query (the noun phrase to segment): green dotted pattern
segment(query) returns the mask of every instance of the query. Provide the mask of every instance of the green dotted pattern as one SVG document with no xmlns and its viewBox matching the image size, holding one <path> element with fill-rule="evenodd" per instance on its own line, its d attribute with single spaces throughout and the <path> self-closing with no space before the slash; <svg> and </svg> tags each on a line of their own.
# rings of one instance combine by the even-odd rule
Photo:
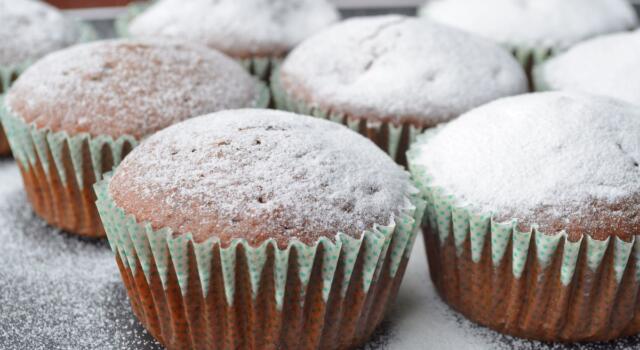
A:
<svg viewBox="0 0 640 350">
<path fill-rule="evenodd" d="M 279 68 L 276 68 L 271 76 L 271 89 L 275 103 L 277 109 L 284 110 L 328 120 L 345 125 L 354 131 L 359 132 L 360 126 L 360 120 L 355 118 L 349 118 L 343 113 L 335 111 L 326 110 L 318 105 L 307 105 L 305 102 L 297 100 L 285 92 L 280 80 Z M 403 125 L 398 126 L 388 123 L 387 128 L 388 133 L 387 136 L 388 143 L 386 151 L 393 159 L 397 159 L 399 146 L 401 141 Z M 378 121 L 367 121 L 366 128 L 373 129 L 379 132 L 382 128 L 384 124 Z M 409 127 L 409 139 L 412 143 L 422 130 L 411 125 Z"/>
<path fill-rule="evenodd" d="M 581 244 L 584 239 L 583 235 L 578 241 L 574 242 L 567 240 L 564 241 L 564 251 L 562 264 L 561 269 L 561 280 L 564 285 L 568 285 L 570 283 L 576 268 L 576 264 L 579 256 Z"/>
<path fill-rule="evenodd" d="M 462 202 L 444 188 L 435 184 L 427 169 L 415 161 L 419 155 L 421 146 L 441 130 L 437 128 L 424 133 L 407 153 L 413 180 L 426 202 L 426 221 L 436 229 L 440 244 L 444 245 L 447 239 L 453 237 L 458 254 L 462 253 L 465 241 L 470 240 L 472 262 L 480 263 L 487 239 L 490 243 L 492 263 L 495 267 L 499 266 L 507 252 L 511 242 L 512 272 L 516 278 L 520 278 L 524 272 L 532 242 L 535 246 L 536 258 L 542 268 L 549 267 L 557 253 L 561 240 L 563 243 L 561 272 L 560 277 L 563 284 L 567 285 L 572 281 L 581 249 L 582 242 L 586 239 L 586 258 L 588 267 L 593 271 L 597 270 L 601 265 L 604 256 L 611 243 L 614 256 L 614 270 L 619 283 L 627 268 L 631 253 L 636 254 L 636 271 L 640 268 L 640 249 L 634 238 L 630 243 L 617 238 L 602 241 L 596 240 L 587 235 L 576 242 L 571 242 L 566 232 L 562 231 L 555 234 L 546 234 L 538 230 L 536 225 L 532 225 L 531 231 L 522 232 L 517 229 L 518 219 L 502 222 L 496 221 L 491 213 L 480 213 L 467 203 Z M 640 273 L 636 272 L 637 277 L 640 281 Z"/>
<path fill-rule="evenodd" d="M 274 274 L 275 296 L 278 307 L 282 307 L 290 257 L 295 250 L 299 278 L 305 288 L 308 284 L 317 252 L 321 245 L 323 251 L 322 264 L 323 296 L 326 301 L 334 283 L 340 282 L 343 296 L 347 291 L 358 259 L 363 259 L 363 286 L 365 293 L 384 267 L 387 253 L 390 257 L 389 267 L 392 277 L 396 274 L 402 259 L 410 255 L 426 206 L 417 189 L 411 189 L 399 215 L 388 225 L 375 225 L 371 231 L 366 231 L 359 240 L 339 232 L 335 243 L 323 237 L 313 246 L 306 245 L 299 241 L 294 241 L 285 249 L 279 249 L 275 240 L 269 240 L 257 247 L 252 247 L 246 240 L 236 239 L 228 247 L 219 249 L 226 299 L 230 306 L 233 302 L 235 293 L 235 274 L 238 245 L 243 245 L 249 270 L 253 297 L 257 294 L 267 257 L 268 247 L 272 245 L 274 253 Z M 162 283 L 166 289 L 170 257 L 183 295 L 187 292 L 189 274 L 188 247 L 193 246 L 203 294 L 207 296 L 214 251 L 214 247 L 220 247 L 216 237 L 203 242 L 195 242 L 191 233 L 174 237 L 171 229 L 152 230 L 150 223 L 139 223 L 132 215 L 128 215 L 112 201 L 108 193 L 108 186 L 112 174 L 106 174 L 103 180 L 96 184 L 97 206 L 112 250 L 121 257 L 124 264 L 135 273 L 139 262 L 148 283 L 151 277 L 151 266 L 154 261 Z M 335 281 L 335 270 L 342 259 L 344 275 L 342 281 Z"/>
<path fill-rule="evenodd" d="M 39 129 L 34 125 L 25 123 L 22 119 L 12 113 L 3 102 L 0 111 L 0 116 L 9 142 L 15 158 L 20 162 L 26 170 L 30 170 L 40 160 L 48 176 L 50 167 L 48 153 L 50 152 L 53 158 L 55 167 L 62 182 L 67 185 L 69 176 L 74 176 L 81 190 L 85 187 L 83 169 L 83 156 L 82 152 L 84 145 L 88 145 L 91 157 L 93 171 L 96 179 L 102 179 L 102 150 L 104 146 L 108 146 L 114 156 L 114 167 L 121 161 L 120 156 L 126 143 L 134 147 L 138 144 L 137 140 L 131 136 L 125 136 L 115 139 L 105 136 L 93 137 L 86 133 L 82 133 L 72 136 L 64 132 L 53 132 L 48 129 Z M 63 151 L 66 144 L 71 156 L 74 174 L 67 174 L 64 165 Z"/>
</svg>

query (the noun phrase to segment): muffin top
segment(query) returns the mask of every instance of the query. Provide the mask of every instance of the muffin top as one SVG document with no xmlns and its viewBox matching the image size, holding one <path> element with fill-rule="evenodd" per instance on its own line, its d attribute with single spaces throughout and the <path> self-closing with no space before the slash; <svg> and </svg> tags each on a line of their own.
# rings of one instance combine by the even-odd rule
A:
<svg viewBox="0 0 640 350">
<path fill-rule="evenodd" d="M 505 45 L 531 48 L 542 47 L 563 50 L 580 41 L 597 35 L 635 28 L 638 20 L 634 10 L 627 0 L 488 0 L 478 1 L 456 0 L 431 0 L 420 11 L 421 15 L 486 37 Z"/>
<path fill-rule="evenodd" d="M 322 28 L 338 20 L 339 16 L 335 7 L 325 0 L 191 0 L 186 2 L 182 0 L 164 0 L 154 5 L 145 12 L 133 20 L 129 27 L 129 33 L 136 37 L 165 37 L 185 39 L 207 45 L 220 50 L 235 58 L 245 58 L 254 56 L 275 57 L 282 56 L 305 38 Z"/>
<path fill-rule="evenodd" d="M 554 58 L 537 68 L 534 75 L 538 88 L 556 90 L 572 90 L 615 97 L 636 104 L 640 104 L 640 73 L 637 66 L 640 61 L 640 31 L 615 34 L 593 39 L 577 45 L 565 53 Z"/>
<path fill-rule="evenodd" d="M 367 139 L 339 124 L 315 118 L 271 110 L 235 110 L 221 112 L 192 119 L 170 127 L 149 138 L 129 155 L 115 173 L 109 186 L 109 192 L 117 206 L 134 215 L 139 222 L 150 222 L 155 229 L 170 227 L 176 235 L 192 233 L 197 242 L 216 236 L 224 244 L 241 237 L 254 246 L 272 237 L 283 248 L 294 238 L 311 245 L 321 237 L 334 238 L 339 231 L 356 238 L 375 224 L 389 224 L 391 219 L 406 202 L 409 188 L 408 174 Z"/>
<path fill-rule="evenodd" d="M 194 116 L 226 109 L 254 106 L 261 93 L 261 86 L 239 65 L 229 58 L 207 47 L 178 43 L 137 40 L 112 40 L 79 45 L 49 55 L 29 68 L 13 85 L 6 98 L 7 107 L 28 123 L 33 123 L 39 128 L 48 128 L 54 131 L 65 131 L 70 134 L 88 133 L 94 136 L 106 135 L 116 138 L 127 134 L 139 139 L 175 123 Z"/>
<path fill-rule="evenodd" d="M 78 41 L 80 36 L 77 25 L 65 17 L 55 8 L 41 1 L 25 0 L 0 0 L 0 66 L 14 66 L 36 60 L 48 53 L 61 49 Z"/>
<path fill-rule="evenodd" d="M 440 186 L 460 200 L 484 212 L 492 212 L 500 221 L 515 217 L 526 227 L 530 224 L 539 224 L 542 231 L 550 234 L 566 229 L 571 239 L 577 239 L 585 233 L 602 240 L 614 235 L 627 240 L 640 232 L 640 129 L 640 108 L 621 101 L 599 96 L 565 92 L 547 92 L 502 99 L 467 113 L 440 130 L 433 138 L 417 146 L 419 156 L 414 159 L 414 165 L 424 166 L 434 185 Z"/>
<path fill-rule="evenodd" d="M 403 123 L 410 122 L 423 126 L 430 126 L 449 120 L 474 107 L 503 96 L 527 92 L 527 80 L 521 67 L 509 53 L 491 42 L 448 27 L 413 18 L 392 15 L 351 19 L 336 25 L 312 37 L 293 50 L 281 67 L 280 80 L 287 93 L 312 105 L 358 117 L 364 117 Z"/>
</svg>

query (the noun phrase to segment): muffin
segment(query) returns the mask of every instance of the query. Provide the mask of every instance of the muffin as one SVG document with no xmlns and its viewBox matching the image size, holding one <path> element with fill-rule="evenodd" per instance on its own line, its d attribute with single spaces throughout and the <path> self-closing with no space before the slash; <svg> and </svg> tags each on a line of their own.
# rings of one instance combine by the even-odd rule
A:
<svg viewBox="0 0 640 350">
<path fill-rule="evenodd" d="M 493 0 L 477 1 L 455 0 L 431 0 L 420 9 L 420 15 L 494 40 L 512 51 L 528 72 L 537 64 L 579 42 L 599 35 L 632 29 L 638 25 L 637 16 L 633 8 L 627 0 L 562 0 Z"/>
<path fill-rule="evenodd" d="M 213 111 L 249 106 L 265 106 L 269 99 L 267 89 L 231 59 L 211 49 L 195 45 L 166 42 L 131 40 L 112 40 L 79 45 L 48 55 L 25 71 L 11 88 L 6 96 L 1 115 L 11 147 L 20 167 L 29 199 L 36 213 L 52 225 L 80 235 L 95 237 L 105 236 L 97 213 L 92 185 L 121 161 L 123 157 L 145 137 L 179 121 Z"/>
<path fill-rule="evenodd" d="M 638 75 L 637 65 L 640 60 L 640 31 L 613 34 L 593 39 L 577 45 L 565 53 L 560 55 L 537 67 L 534 71 L 534 80 L 537 90 L 568 90 L 609 96 L 624 100 L 640 106 L 640 75 Z"/>
<path fill-rule="evenodd" d="M 114 173 L 96 186 L 99 209 L 135 314 L 154 337 L 169 349 L 347 349 L 364 343 L 379 324 L 398 290 L 425 206 L 409 179 L 409 175 L 367 139 L 336 123 L 284 112 L 248 109 L 221 112 L 192 119 L 166 129 L 151 137 L 129 155 Z"/>
<path fill-rule="evenodd" d="M 427 203 L 424 231 L 431 276 L 438 292 L 445 302 L 471 320 L 500 332 L 520 337 L 549 341 L 601 341 L 640 333 L 640 314 L 637 310 L 640 265 L 636 238 L 640 233 L 640 137 L 640 108 L 608 97 L 565 92 L 547 92 L 502 99 L 467 113 L 443 128 L 425 133 L 408 153 L 411 172 Z"/>
<path fill-rule="evenodd" d="M 120 34 L 136 37 L 173 38 L 194 41 L 219 50 L 240 61 L 253 74 L 263 79 L 268 79 L 271 69 L 277 65 L 287 53 L 302 40 L 339 19 L 339 15 L 335 7 L 326 0 L 192 0 L 187 4 L 181 0 L 164 0 L 153 5 L 136 17 L 134 12 L 141 12 L 137 6 L 129 16 L 134 18 L 120 20 Z"/>
<path fill-rule="evenodd" d="M 328 119 L 344 124 L 368 137 L 400 163 L 406 164 L 405 152 L 413 139 L 421 131 L 452 119 L 472 108 L 501 97 L 527 92 L 527 82 L 524 72 L 512 56 L 493 43 L 450 28 L 409 17 L 392 15 L 350 19 L 326 30 L 305 41 L 291 53 L 272 78 L 272 90 L 278 108 Z"/>
<path fill-rule="evenodd" d="M 0 95 L 7 91 L 10 85 L 25 68 L 34 61 L 47 54 L 83 40 L 87 40 L 89 34 L 87 29 L 64 17 L 58 10 L 43 2 L 28 0 L 0 0 Z M 3 130 L 0 125 L 0 156 L 7 155 L 11 152 Z"/>
</svg>

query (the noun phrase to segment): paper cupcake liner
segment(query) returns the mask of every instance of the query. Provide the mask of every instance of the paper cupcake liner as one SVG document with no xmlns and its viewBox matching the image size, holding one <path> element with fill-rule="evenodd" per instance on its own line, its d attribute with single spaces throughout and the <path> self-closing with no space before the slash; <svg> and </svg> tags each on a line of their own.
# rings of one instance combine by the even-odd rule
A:
<svg viewBox="0 0 640 350">
<path fill-rule="evenodd" d="M 413 149 L 408 152 L 410 168 L 416 184 L 427 203 L 423 228 L 432 280 L 443 300 L 471 320 L 501 332 L 520 337 L 549 341 L 594 341 L 607 340 L 640 332 L 640 303 L 638 299 L 640 272 L 640 242 L 635 237 L 628 243 L 614 236 L 602 242 L 586 235 L 577 241 L 571 241 L 564 231 L 552 235 L 540 232 L 535 224 L 528 232 L 518 231 L 518 219 L 502 222 L 490 213 L 482 213 L 456 198 L 452 193 L 432 182 L 429 170 L 415 162 L 419 152 Z M 416 144 L 426 143 L 438 131 L 431 131 L 420 137 Z"/>
<path fill-rule="evenodd" d="M 258 78 L 264 82 L 268 82 L 272 72 L 274 70 L 279 66 L 283 59 L 283 56 L 275 56 L 271 57 L 267 56 L 257 56 L 242 59 L 234 58 L 240 64 L 252 75 Z M 146 10 L 155 1 L 148 1 L 129 4 L 126 11 L 121 15 L 116 18 L 115 23 L 116 34 L 120 37 L 130 37 L 128 27 L 132 20 Z"/>
<path fill-rule="evenodd" d="M 109 175 L 103 180 L 96 185 L 97 205 L 129 295 L 134 312 L 151 334 L 169 349 L 225 349 L 238 348 L 261 349 L 345 349 L 364 343 L 380 322 L 398 290 L 424 211 L 424 203 L 415 189 L 408 194 L 400 213 L 389 225 L 376 225 L 357 240 L 339 232 L 334 242 L 323 237 L 313 246 L 295 240 L 282 250 L 274 240 L 269 240 L 256 247 L 241 239 L 234 240 L 226 247 L 216 238 L 197 243 L 191 234 L 175 237 L 170 228 L 153 229 L 149 222 L 139 222 L 116 205 L 108 193 Z"/>
<path fill-rule="evenodd" d="M 91 185 L 102 179 L 103 174 L 118 166 L 122 160 L 139 143 L 134 136 L 125 135 L 116 139 L 105 135 L 95 136 L 85 133 L 70 135 L 65 132 L 54 132 L 46 128 L 38 128 L 34 125 L 25 123 L 22 118 L 16 115 L 3 103 L 0 109 L 0 116 L 12 151 L 17 161 L 24 181 L 26 192 L 35 212 L 50 224 L 75 234 L 91 237 L 104 237 L 105 235 L 95 204 L 96 198 Z M 268 89 L 263 85 L 261 95 L 255 106 L 262 108 L 267 106 L 270 99 Z"/>
<path fill-rule="evenodd" d="M 406 166 L 407 162 L 405 153 L 416 138 L 425 128 L 410 124 L 398 124 L 391 122 L 385 122 L 377 120 L 369 120 L 359 117 L 355 117 L 342 112 L 324 108 L 318 105 L 311 105 L 301 100 L 297 99 L 286 92 L 279 77 L 279 70 L 277 69 L 271 77 L 271 88 L 274 101 L 277 109 L 295 112 L 301 114 L 308 115 L 336 122 L 344 125 L 368 138 L 383 150 L 389 154 L 398 164 Z"/>
</svg>

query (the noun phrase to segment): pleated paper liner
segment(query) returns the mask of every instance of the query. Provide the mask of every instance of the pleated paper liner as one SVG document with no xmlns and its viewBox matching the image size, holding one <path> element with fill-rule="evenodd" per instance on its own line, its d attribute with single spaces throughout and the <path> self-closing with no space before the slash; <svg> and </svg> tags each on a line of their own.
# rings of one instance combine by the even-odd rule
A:
<svg viewBox="0 0 640 350">
<path fill-rule="evenodd" d="M 132 136 L 126 135 L 115 139 L 105 135 L 95 137 L 85 133 L 70 135 L 65 132 L 53 132 L 47 128 L 41 129 L 26 123 L 3 103 L 0 107 L 0 117 L 4 126 L 8 139 L 22 175 L 28 198 L 35 212 L 51 225 L 82 236 L 93 237 L 104 237 L 105 233 L 95 205 L 96 196 L 92 188 L 93 184 L 102 179 L 103 174 L 118 166 L 122 160 L 139 142 Z M 259 101 L 255 105 L 260 108 L 266 107 L 271 99 L 267 87 L 262 85 Z"/>
<path fill-rule="evenodd" d="M 203 242 L 196 242 L 190 234 L 176 237 L 169 228 L 154 230 L 149 223 L 137 221 L 115 205 L 108 192 L 109 175 L 95 186 L 98 197 L 97 204 L 126 287 L 134 313 L 151 334 L 170 350 L 177 349 L 347 349 L 365 343 L 383 318 L 398 290 L 424 211 L 424 203 L 415 189 L 408 194 L 399 215 L 387 226 L 377 225 L 358 239 L 339 233 L 334 242 L 323 237 L 313 247 L 294 240 L 284 249 L 278 247 L 275 241 L 269 240 L 255 248 L 243 240 L 235 240 L 225 247 L 215 237 Z"/>
<path fill-rule="evenodd" d="M 282 85 L 279 72 L 277 68 L 271 78 L 271 88 L 276 107 L 277 109 L 295 112 L 301 114 L 313 116 L 342 124 L 370 139 L 372 141 L 383 150 L 389 154 L 398 164 L 405 166 L 407 163 L 405 154 L 411 144 L 425 128 L 410 124 L 402 124 L 398 125 L 394 123 L 369 120 L 359 117 L 355 117 L 344 113 L 323 108 L 320 106 L 307 104 L 305 101 L 299 100 L 287 93 Z"/>
<path fill-rule="evenodd" d="M 408 154 L 411 172 L 427 204 L 423 229 L 432 279 L 437 290 L 445 302 L 471 320 L 500 332 L 519 337 L 547 341 L 601 341 L 640 333 L 639 291 L 640 267 L 640 242 L 634 237 L 629 243 L 613 236 L 602 242 L 585 235 L 579 241 L 571 241 L 565 231 L 551 235 L 538 231 L 535 225 L 529 232 L 518 231 L 517 219 L 500 223 L 489 213 L 480 213 L 456 199 L 454 195 L 432 183 L 428 169 L 413 162 L 418 153 L 414 148 Z M 430 131 L 418 139 L 417 144 L 426 143 L 438 131 Z"/>
<path fill-rule="evenodd" d="M 0 95 L 5 94 L 8 90 L 13 82 L 18 78 L 20 74 L 30 66 L 33 62 L 24 62 L 19 64 L 7 66 L 0 65 Z M 79 42 L 87 42 L 96 39 L 96 33 L 90 25 L 82 22 L 78 22 L 79 32 Z M 0 125 L 0 156 L 6 156 L 11 154 L 10 145 L 1 124 Z M 0 98 L 0 103 L 2 102 Z"/>
<path fill-rule="evenodd" d="M 243 59 L 232 57 L 240 64 L 252 75 L 264 82 L 268 83 L 272 71 L 278 67 L 284 58 L 283 56 L 254 56 L 256 57 L 241 58 Z M 130 23 L 139 15 L 144 11 L 156 1 L 139 1 L 128 5 L 126 11 L 121 15 L 116 18 L 115 23 L 116 35 L 123 38 L 130 37 L 128 28 Z"/>
</svg>

